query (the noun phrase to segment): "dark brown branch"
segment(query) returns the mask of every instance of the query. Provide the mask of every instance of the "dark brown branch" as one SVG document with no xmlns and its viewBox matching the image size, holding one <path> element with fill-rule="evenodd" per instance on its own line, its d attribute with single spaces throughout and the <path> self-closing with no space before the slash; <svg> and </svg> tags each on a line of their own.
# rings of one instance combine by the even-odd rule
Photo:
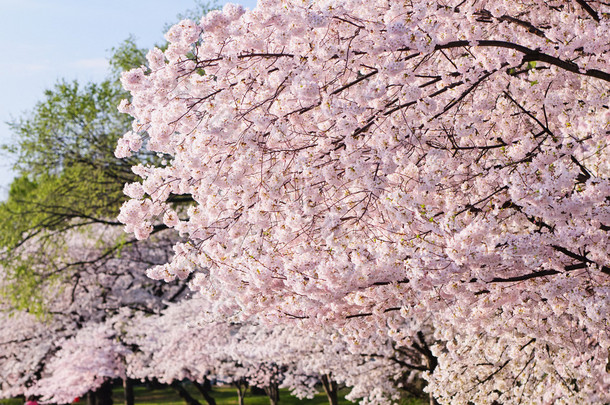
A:
<svg viewBox="0 0 610 405">
<path fill-rule="evenodd" d="M 501 21 L 505 21 L 513 23 L 523 27 L 527 29 L 527 31 L 541 37 L 545 38 L 544 31 L 536 27 L 529 22 L 507 15 L 504 15 L 498 18 Z"/>
<path fill-rule="evenodd" d="M 600 18 L 597 12 L 584 0 L 576 0 L 576 1 L 588 14 L 592 16 L 592 17 L 596 22 L 600 22 Z"/>
<path fill-rule="evenodd" d="M 404 278 L 404 279 L 396 281 L 380 282 L 376 282 L 371 285 L 373 286 L 381 286 L 395 284 L 404 284 L 409 283 L 410 280 L 408 278 Z"/>
<path fill-rule="evenodd" d="M 277 58 L 282 57 L 294 57 L 294 55 L 292 54 L 280 53 L 247 53 L 245 54 L 241 54 L 237 56 L 239 59 L 243 59 L 255 57 L 259 57 L 268 58 L 273 57 Z"/>
<path fill-rule="evenodd" d="M 526 109 L 520 104 L 506 91 L 502 93 L 513 103 L 524 113 L 538 124 L 543 130 L 543 132 L 538 135 L 537 136 L 537 137 L 545 133 L 547 133 L 552 136 L 554 136 L 550 129 L 538 119 L 529 111 Z"/>
<path fill-rule="evenodd" d="M 544 31 L 536 27 L 532 24 L 530 22 L 519 19 L 505 14 L 497 18 L 498 21 L 504 21 L 516 24 L 527 29 L 527 31 L 541 37 L 545 38 Z M 477 17 L 477 21 L 487 23 L 493 22 L 494 17 L 490 11 L 484 9 L 474 13 L 480 17 Z"/>
<path fill-rule="evenodd" d="M 416 342 L 412 342 L 412 347 L 424 355 L 427 360 L 428 366 L 428 370 L 433 373 L 435 369 L 438 365 L 438 360 L 436 356 L 435 357 L 425 339 L 425 337 L 422 331 L 418 331 L 417 336 L 421 344 L 421 346 Z"/>
<path fill-rule="evenodd" d="M 577 176 L 576 181 L 579 183 L 584 183 L 592 177 L 590 173 L 586 168 L 584 165 L 582 165 L 573 155 L 571 156 L 570 157 L 571 161 L 577 165 L 580 169 L 582 173 Z"/>
<path fill-rule="evenodd" d="M 387 359 L 396 363 L 406 368 L 421 371 L 427 371 L 430 369 L 426 366 L 422 365 L 415 365 L 408 363 L 405 361 L 395 357 L 388 357 L 383 355 L 375 354 L 361 354 L 362 357 L 381 358 Z M 417 343 L 414 344 L 417 345 Z"/>
<path fill-rule="evenodd" d="M 362 81 L 367 79 L 372 76 L 378 73 L 378 72 L 379 71 L 375 70 L 365 75 L 361 76 L 355 80 L 335 90 L 330 94 L 333 95 L 337 94 L 350 87 Z"/>
<path fill-rule="evenodd" d="M 497 277 L 485 282 L 488 283 L 492 283 L 513 282 L 524 281 L 530 279 L 542 277 L 557 274 L 561 272 L 554 270 L 544 270 L 542 271 L 534 272 L 519 276 L 508 277 L 506 278 Z"/>
<path fill-rule="evenodd" d="M 470 41 L 462 40 L 460 41 L 453 41 L 446 44 L 442 44 L 436 45 L 435 50 L 456 48 L 472 46 L 489 47 L 494 47 L 512 49 L 524 54 L 522 63 L 537 61 L 548 63 L 574 73 L 597 78 L 605 81 L 610 82 L 610 74 L 596 69 L 581 70 L 579 66 L 575 63 L 570 61 L 566 61 L 550 55 L 511 42 L 495 40 L 490 40 Z"/>
<path fill-rule="evenodd" d="M 453 88 L 461 85 L 465 83 L 461 81 L 458 81 L 438 90 L 430 95 L 429 97 L 432 98 L 441 94 Z M 398 110 L 408 107 L 417 103 L 417 100 L 413 101 L 412 101 L 402 104 L 400 104 L 394 108 L 390 110 L 384 112 L 383 114 L 387 116 Z M 386 107 L 393 104 L 394 103 L 389 103 Z"/>
<path fill-rule="evenodd" d="M 491 75 L 497 71 L 497 69 L 490 72 L 487 72 L 482 76 L 471 86 L 467 89 L 457 98 L 453 100 L 448 104 L 444 107 L 443 111 L 435 115 L 431 120 L 433 120 L 445 113 L 462 100 L 480 84 Z"/>
<path fill-rule="evenodd" d="M 187 278 L 181 285 L 179 289 L 168 299 L 168 302 L 175 302 L 175 301 L 187 288 L 195 273 L 190 273 Z"/>
<path fill-rule="evenodd" d="M 495 376 L 498 373 L 510 362 L 510 358 L 509 360 L 506 360 L 499 368 L 489 375 L 484 379 L 480 381 L 479 381 L 477 385 L 480 385 L 485 383 Z"/>
<path fill-rule="evenodd" d="M 355 314 L 346 316 L 345 318 L 348 319 L 363 317 L 370 316 L 374 314 L 372 313 L 361 313 L 359 314 Z M 402 308 L 400 307 L 392 307 L 384 310 L 383 313 L 386 313 L 396 311 L 398 311 Z"/>
<path fill-rule="evenodd" d="M 551 245 L 552 248 L 574 259 L 579 261 L 583 264 L 598 264 L 591 260 L 584 255 L 582 255 L 572 252 L 565 248 L 560 246 L 555 245 Z M 601 271 L 606 274 L 610 275 L 610 267 L 601 264 Z M 579 267 L 584 269 L 586 267 Z"/>
<path fill-rule="evenodd" d="M 360 29 L 364 29 L 365 27 L 361 25 L 359 25 L 355 23 L 344 18 L 338 16 L 334 16 L 333 18 L 341 21 L 352 25 Z"/>
</svg>

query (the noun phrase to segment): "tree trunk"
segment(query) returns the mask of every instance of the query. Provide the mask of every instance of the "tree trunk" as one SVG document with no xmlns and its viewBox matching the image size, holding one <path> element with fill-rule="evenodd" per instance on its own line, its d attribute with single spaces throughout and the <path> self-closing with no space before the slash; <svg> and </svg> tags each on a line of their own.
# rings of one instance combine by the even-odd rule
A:
<svg viewBox="0 0 610 405">
<path fill-rule="evenodd" d="M 91 391 L 90 390 L 87 394 L 87 405 L 97 405 L 96 403 L 96 399 L 95 392 Z"/>
<path fill-rule="evenodd" d="M 321 380 L 330 405 L 338 405 L 338 386 L 336 382 L 332 380 L 331 373 L 327 374 L 321 375 Z"/>
<path fill-rule="evenodd" d="M 425 339 L 424 333 L 418 330 L 417 336 L 422 346 L 418 346 L 417 344 L 413 344 L 413 347 L 421 353 L 423 354 L 426 359 L 427 367 L 430 373 L 433 373 L 435 369 L 438 365 L 438 359 L 434 356 L 429 347 Z M 438 403 L 431 393 L 429 396 L 429 405 L 438 405 Z"/>
<path fill-rule="evenodd" d="M 268 396 L 270 401 L 270 405 L 276 405 L 278 404 L 280 399 L 279 394 L 279 384 L 277 383 L 271 383 L 271 384 L 263 388 Z"/>
<path fill-rule="evenodd" d="M 204 376 L 204 380 L 202 384 L 197 383 L 199 382 L 194 381 L 193 383 L 202 395 L 207 403 L 209 404 L 207 405 L 216 405 L 216 401 L 215 400 L 210 394 L 212 386 L 210 381 L 205 377 Z"/>
<path fill-rule="evenodd" d="M 190 395 L 188 392 L 182 385 L 179 381 L 173 381 L 170 385 L 181 398 L 183 398 L 187 405 L 201 405 L 201 403 Z"/>
<path fill-rule="evenodd" d="M 123 377 L 124 398 L 124 404 L 127 405 L 134 405 L 134 397 L 133 384 L 132 380 L 126 377 L 124 379 Z"/>
<path fill-rule="evenodd" d="M 247 381 L 245 379 L 241 379 L 232 383 L 236 387 L 238 396 L 238 405 L 244 405 L 244 398 L 248 385 Z"/>
<path fill-rule="evenodd" d="M 265 389 L 257 386 L 251 386 L 250 385 L 249 390 L 250 395 L 255 396 L 267 396 Z"/>
<path fill-rule="evenodd" d="M 108 379 L 96 390 L 94 394 L 95 398 L 96 405 L 113 405 L 112 394 L 112 381 Z"/>
</svg>

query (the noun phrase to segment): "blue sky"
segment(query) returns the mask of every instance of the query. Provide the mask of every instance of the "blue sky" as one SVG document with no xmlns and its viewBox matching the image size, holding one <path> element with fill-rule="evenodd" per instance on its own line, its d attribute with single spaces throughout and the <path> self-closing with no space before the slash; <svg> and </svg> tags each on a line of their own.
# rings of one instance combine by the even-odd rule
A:
<svg viewBox="0 0 610 405">
<path fill-rule="evenodd" d="M 12 136 L 5 122 L 20 116 L 26 111 L 31 110 L 42 95 L 45 89 L 51 88 L 61 78 L 86 82 L 103 80 L 107 72 L 107 59 L 111 49 L 133 34 L 139 46 L 148 48 L 162 41 L 164 25 L 175 22 L 178 14 L 196 8 L 195 0 L 0 0 L 0 144 L 11 143 Z M 4 199 L 13 176 L 10 170 L 11 163 L 6 156 L 0 156 L 0 199 Z M 255 8 L 256 0 L 234 0 L 230 2 L 241 4 L 250 9 Z M 220 6 L 227 1 L 216 1 Z"/>
</svg>

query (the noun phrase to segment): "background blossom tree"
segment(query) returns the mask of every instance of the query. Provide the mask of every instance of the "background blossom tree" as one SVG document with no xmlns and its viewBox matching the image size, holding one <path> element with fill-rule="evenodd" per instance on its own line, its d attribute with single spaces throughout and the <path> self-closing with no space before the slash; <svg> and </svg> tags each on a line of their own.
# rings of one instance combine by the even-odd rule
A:
<svg viewBox="0 0 610 405">
<path fill-rule="evenodd" d="M 0 375 L 0 396 L 37 395 L 47 402 L 67 402 L 90 391 L 95 392 L 113 379 L 126 377 L 126 357 L 131 350 L 124 340 L 123 326 L 139 313 L 158 313 L 170 303 L 185 297 L 185 286 L 174 283 L 161 285 L 147 278 L 144 271 L 149 264 L 167 261 L 169 248 L 176 241 L 169 235 L 160 235 L 137 246 L 127 245 L 122 248 L 120 256 L 105 256 L 103 252 L 115 243 L 121 232 L 120 228 L 98 224 L 64 234 L 69 250 L 54 253 L 46 262 L 40 261 L 35 264 L 45 269 L 34 267 L 29 270 L 37 274 L 50 268 L 61 269 L 61 278 L 55 278 L 50 282 L 36 284 L 44 312 L 36 314 L 18 310 L 3 301 L 0 309 L 3 325 L 0 341 L 1 350 L 0 367 L 8 372 Z M 19 254 L 25 256 L 37 251 L 39 239 L 32 239 L 20 247 Z M 98 403 L 107 403 L 111 391 L 99 393 Z M 14 288 L 6 278 L 3 268 L 1 288 Z M 67 270 L 63 265 L 67 263 L 71 265 Z"/>
</svg>

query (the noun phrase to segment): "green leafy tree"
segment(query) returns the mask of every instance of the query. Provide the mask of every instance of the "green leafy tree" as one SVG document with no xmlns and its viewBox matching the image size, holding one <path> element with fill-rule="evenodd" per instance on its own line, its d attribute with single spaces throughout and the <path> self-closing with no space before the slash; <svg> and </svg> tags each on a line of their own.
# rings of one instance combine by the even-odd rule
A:
<svg viewBox="0 0 610 405">
<path fill-rule="evenodd" d="M 11 185 L 7 200 L 0 205 L 0 252 L 1 264 L 11 281 L 3 292 L 19 308 L 37 311 L 41 310 L 40 283 L 56 280 L 62 276 L 65 265 L 59 269 L 48 266 L 42 274 L 39 266 L 35 266 L 36 261 L 59 255 L 65 247 L 64 235 L 67 231 L 97 223 L 120 226 L 115 218 L 124 199 L 122 185 L 136 179 L 129 165 L 154 160 L 156 156 L 143 154 L 132 157 L 130 164 L 114 158 L 114 150 L 117 139 L 131 127 L 131 119 L 117 111 L 116 106 L 126 96 L 118 81 L 119 72 L 125 68 L 142 65 L 145 56 L 131 38 L 116 48 L 110 61 L 111 73 L 108 79 L 98 84 L 94 83 L 82 85 L 77 82 L 60 81 L 54 88 L 45 92 L 43 100 L 22 117 L 9 123 L 17 141 L 4 147 L 16 160 L 14 169 L 18 176 Z M 125 241 L 120 239 L 111 249 L 118 252 Z M 36 249 L 24 247 L 35 240 Z"/>
<path fill-rule="evenodd" d="M 118 139 L 131 128 L 132 118 L 117 111 L 118 103 L 129 96 L 122 88 L 120 78 L 122 72 L 146 64 L 146 52 L 137 46 L 134 38 L 130 37 L 112 50 L 109 77 L 100 83 L 81 84 L 76 81 L 60 81 L 52 89 L 45 91 L 43 99 L 29 112 L 9 123 L 16 142 L 2 147 L 16 160 L 13 170 L 18 174 L 10 188 L 7 200 L 0 204 L 0 262 L 10 282 L 0 292 L 11 299 L 16 308 L 39 312 L 44 309 L 41 284 L 59 284 L 81 267 L 95 261 L 65 263 L 61 254 L 66 248 L 66 235 L 81 227 L 84 233 L 89 225 L 98 224 L 122 226 L 116 219 L 121 205 L 126 199 L 123 193 L 124 184 L 137 180 L 130 167 L 139 163 L 157 163 L 162 157 L 145 152 L 123 160 L 115 159 L 114 150 Z M 133 238 L 126 235 L 105 249 L 100 260 L 120 254 L 122 247 L 135 243 Z M 198 1 L 193 9 L 177 16 L 177 20 L 199 17 L 215 7 L 212 3 Z M 187 196 L 171 201 L 177 204 L 190 202 Z M 36 264 L 53 262 L 54 257 L 61 264 L 40 266 Z M 166 229 L 163 224 L 155 226 L 155 233 Z"/>
</svg>

